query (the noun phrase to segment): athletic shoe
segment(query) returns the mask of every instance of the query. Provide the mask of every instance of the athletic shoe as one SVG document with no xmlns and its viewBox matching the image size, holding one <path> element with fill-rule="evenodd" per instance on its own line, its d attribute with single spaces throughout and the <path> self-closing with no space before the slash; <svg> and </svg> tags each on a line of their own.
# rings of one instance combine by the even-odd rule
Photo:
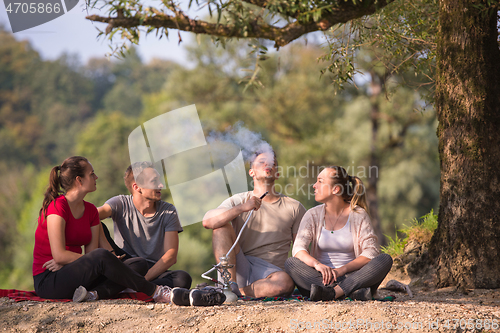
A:
<svg viewBox="0 0 500 333">
<path fill-rule="evenodd" d="M 336 296 L 334 288 L 334 285 L 330 286 L 319 286 L 321 285 L 312 284 L 311 286 L 310 299 L 312 301 L 328 301 L 335 300 L 335 296 Z"/>
<path fill-rule="evenodd" d="M 213 289 L 217 291 L 222 292 L 223 290 L 223 285 L 218 283 L 217 285 L 220 287 L 212 286 L 211 286 L 207 283 L 199 283 L 201 284 L 197 284 L 195 288 L 192 289 L 204 290 L 208 290 Z"/>
<path fill-rule="evenodd" d="M 373 299 L 370 288 L 361 288 L 351 293 L 351 294 L 349 297 L 353 300 L 366 301 L 371 300 Z"/>
<path fill-rule="evenodd" d="M 209 306 L 220 305 L 226 300 L 226 296 L 224 293 L 212 288 L 207 289 L 201 289 L 203 290 L 195 289 L 191 290 L 189 297 L 190 299 L 190 304 L 193 306 Z"/>
<path fill-rule="evenodd" d="M 199 284 L 198 283 L 194 289 L 202 289 L 209 286 L 209 284 L 205 282 Z"/>
<path fill-rule="evenodd" d="M 154 301 L 158 303 L 170 303 L 171 301 L 171 293 L 172 289 L 170 287 L 166 286 L 159 286 L 159 288 L 158 288 L 153 296 Z"/>
<path fill-rule="evenodd" d="M 97 292 L 95 291 L 88 292 L 84 286 L 79 286 L 75 291 L 73 297 L 73 302 L 93 301 L 97 299 Z"/>
<path fill-rule="evenodd" d="M 171 302 L 176 305 L 181 306 L 189 306 L 190 304 L 190 290 L 183 288 L 176 287 L 172 289 L 171 294 Z"/>
</svg>

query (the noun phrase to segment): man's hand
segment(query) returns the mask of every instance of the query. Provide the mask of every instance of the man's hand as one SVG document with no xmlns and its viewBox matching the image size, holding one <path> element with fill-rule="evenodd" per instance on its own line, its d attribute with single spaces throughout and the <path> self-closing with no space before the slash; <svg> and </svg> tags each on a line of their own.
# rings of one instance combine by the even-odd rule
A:
<svg viewBox="0 0 500 333">
<path fill-rule="evenodd" d="M 57 264 L 54 259 L 53 259 L 44 263 L 42 267 L 47 269 L 52 272 L 54 272 L 60 270 L 63 266 L 64 265 Z"/>
<path fill-rule="evenodd" d="M 260 208 L 262 201 L 263 200 L 257 197 L 253 196 L 248 200 L 248 201 L 243 204 L 242 203 L 242 207 L 243 211 L 247 212 L 253 210 L 253 209 L 257 210 Z"/>
<path fill-rule="evenodd" d="M 208 229 L 215 229 L 223 227 L 242 213 L 250 211 L 254 209 L 257 210 L 261 207 L 262 198 L 267 194 L 267 192 L 260 198 L 253 196 L 246 202 L 233 207 L 229 209 L 225 208 L 219 208 L 213 209 L 207 212 L 203 218 L 202 222 L 204 227 Z"/>
</svg>

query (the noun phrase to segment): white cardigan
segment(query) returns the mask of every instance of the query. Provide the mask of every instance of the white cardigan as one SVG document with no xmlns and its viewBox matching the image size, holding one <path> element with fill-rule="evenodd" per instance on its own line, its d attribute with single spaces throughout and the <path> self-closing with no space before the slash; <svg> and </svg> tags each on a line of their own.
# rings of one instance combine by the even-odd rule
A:
<svg viewBox="0 0 500 333">
<path fill-rule="evenodd" d="M 356 259 L 361 255 L 369 259 L 373 259 L 380 253 L 377 238 L 372 227 L 370 217 L 364 209 L 356 205 L 354 209 L 349 215 L 350 231 L 353 237 L 354 251 Z M 294 257 L 299 251 L 304 250 L 317 259 L 318 243 L 325 216 L 325 205 L 321 204 L 308 210 L 303 217 L 299 227 L 292 251 Z M 311 251 L 308 250 L 311 243 Z"/>
</svg>

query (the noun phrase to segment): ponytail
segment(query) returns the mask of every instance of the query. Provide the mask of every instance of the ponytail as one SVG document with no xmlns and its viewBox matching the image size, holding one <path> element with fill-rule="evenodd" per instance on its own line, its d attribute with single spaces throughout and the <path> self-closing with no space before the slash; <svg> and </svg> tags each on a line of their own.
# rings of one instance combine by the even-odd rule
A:
<svg viewBox="0 0 500 333">
<path fill-rule="evenodd" d="M 349 176 L 349 179 L 352 184 L 353 188 L 352 197 L 350 201 L 350 205 L 351 211 L 353 210 L 356 205 L 362 208 L 369 214 L 368 203 L 367 205 L 366 196 L 366 189 L 363 183 L 359 177 L 353 176 Z"/>
<path fill-rule="evenodd" d="M 42 207 L 39 212 L 39 217 L 43 212 L 44 219 L 46 218 L 47 208 L 57 197 L 65 193 L 72 187 L 76 177 L 85 177 L 85 168 L 88 161 L 85 157 L 78 156 L 74 156 L 66 159 L 60 166 L 56 166 L 51 169 L 49 180 L 49 185 L 44 195 Z"/>
<path fill-rule="evenodd" d="M 43 214 L 45 220 L 46 216 L 46 211 L 51 202 L 53 202 L 59 195 L 63 194 L 60 182 L 59 175 L 62 166 L 56 166 L 51 169 L 49 180 L 49 185 L 45 193 L 43 202 L 42 207 L 40 210 L 39 215 Z"/>
</svg>

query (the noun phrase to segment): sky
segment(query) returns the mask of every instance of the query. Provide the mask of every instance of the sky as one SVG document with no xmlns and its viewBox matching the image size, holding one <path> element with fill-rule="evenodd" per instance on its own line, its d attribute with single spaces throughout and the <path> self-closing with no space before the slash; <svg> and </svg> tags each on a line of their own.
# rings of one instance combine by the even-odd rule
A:
<svg viewBox="0 0 500 333">
<path fill-rule="evenodd" d="M 77 54 L 82 63 L 86 63 L 92 57 L 103 57 L 110 52 L 108 39 L 102 37 L 97 39 L 98 32 L 96 26 L 103 31 L 106 27 L 106 23 L 94 23 L 84 18 L 88 15 L 84 7 L 85 1 L 81 0 L 74 8 L 65 14 L 53 20 L 38 26 L 22 31 L 14 33 L 14 37 L 18 40 L 28 40 L 33 48 L 38 52 L 44 60 L 55 60 L 64 53 Z M 154 58 L 172 60 L 188 67 L 189 63 L 186 59 L 186 53 L 183 46 L 193 38 L 190 33 L 181 32 L 181 37 L 183 41 L 179 47 L 177 31 L 170 31 L 171 35 L 169 39 L 163 37 L 160 41 L 153 32 L 150 36 L 142 36 L 137 48 L 144 62 L 148 62 Z M 6 10 L 4 0 L 0 4 L 0 24 L 8 31 L 12 32 Z M 102 11 L 100 16 L 107 16 Z M 119 37 L 114 39 L 119 42 Z"/>
</svg>

